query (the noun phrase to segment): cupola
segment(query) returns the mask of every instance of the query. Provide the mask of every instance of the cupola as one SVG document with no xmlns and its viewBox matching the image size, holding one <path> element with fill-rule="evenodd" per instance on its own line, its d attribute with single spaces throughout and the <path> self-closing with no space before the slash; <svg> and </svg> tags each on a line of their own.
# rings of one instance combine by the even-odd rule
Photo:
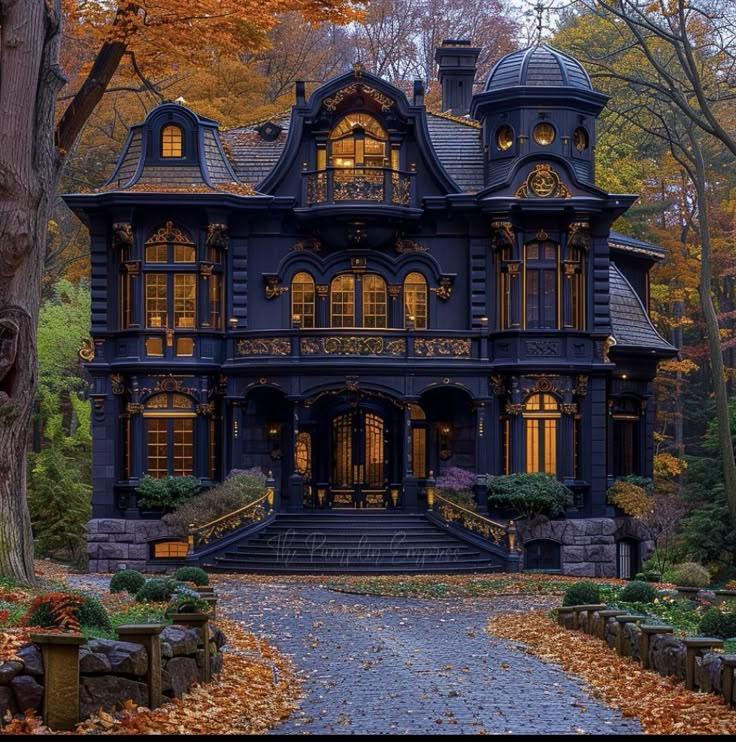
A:
<svg viewBox="0 0 736 742">
<path fill-rule="evenodd" d="M 486 186 L 503 182 L 518 159 L 532 155 L 561 157 L 567 160 L 581 182 L 594 183 L 595 120 L 609 98 L 594 90 L 589 76 L 582 64 L 570 56 L 545 44 L 537 44 L 526 49 L 513 52 L 501 58 L 489 73 L 483 92 L 473 97 L 470 114 L 481 122 L 486 161 Z"/>
</svg>

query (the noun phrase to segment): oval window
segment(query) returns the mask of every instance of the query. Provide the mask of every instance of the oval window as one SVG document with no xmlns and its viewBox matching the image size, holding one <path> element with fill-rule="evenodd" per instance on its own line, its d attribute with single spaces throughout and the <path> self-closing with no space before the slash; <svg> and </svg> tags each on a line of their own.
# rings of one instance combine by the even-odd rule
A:
<svg viewBox="0 0 736 742">
<path fill-rule="evenodd" d="M 505 151 L 511 148 L 513 144 L 513 131 L 511 127 L 506 124 L 498 129 L 496 137 L 496 144 L 499 150 Z"/>
<path fill-rule="evenodd" d="M 533 135 L 534 141 L 541 146 L 546 146 L 551 144 L 555 139 L 555 129 L 550 123 L 541 123 L 534 126 Z"/>
<path fill-rule="evenodd" d="M 574 145 L 578 151 L 583 151 L 589 148 L 589 139 L 587 131 L 581 127 L 575 130 L 573 136 Z"/>
</svg>

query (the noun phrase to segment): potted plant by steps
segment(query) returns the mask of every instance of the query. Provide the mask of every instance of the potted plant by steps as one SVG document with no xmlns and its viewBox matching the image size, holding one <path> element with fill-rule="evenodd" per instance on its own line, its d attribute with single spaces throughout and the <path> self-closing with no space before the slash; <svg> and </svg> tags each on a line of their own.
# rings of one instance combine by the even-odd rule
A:
<svg viewBox="0 0 736 742">
<path fill-rule="evenodd" d="M 210 609 L 210 604 L 195 591 L 185 586 L 178 586 L 170 599 L 168 608 L 164 612 L 167 617 L 178 614 L 207 614 Z"/>
<path fill-rule="evenodd" d="M 146 474 L 142 478 L 136 490 L 138 497 L 138 506 L 142 517 L 150 517 L 159 518 L 162 514 L 170 512 L 181 504 L 195 496 L 201 491 L 201 485 L 198 479 L 192 476 L 186 476 L 155 478 Z"/>
</svg>

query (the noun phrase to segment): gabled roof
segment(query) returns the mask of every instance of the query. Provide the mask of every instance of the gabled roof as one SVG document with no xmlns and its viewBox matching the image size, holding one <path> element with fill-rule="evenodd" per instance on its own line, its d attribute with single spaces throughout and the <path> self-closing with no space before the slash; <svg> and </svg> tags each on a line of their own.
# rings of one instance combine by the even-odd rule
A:
<svg viewBox="0 0 736 742">
<path fill-rule="evenodd" d="M 672 345 L 662 338 L 654 327 L 639 297 L 631 285 L 614 263 L 611 263 L 609 268 L 610 310 L 612 333 L 616 341 L 616 348 L 626 349 L 659 351 L 669 354 L 675 354 L 676 350 Z"/>
<path fill-rule="evenodd" d="M 645 257 L 660 260 L 666 256 L 666 250 L 663 248 L 652 243 L 637 239 L 611 230 L 609 240 L 609 245 L 612 249 L 626 252 L 639 254 Z"/>
<path fill-rule="evenodd" d="M 474 193 L 484 188 L 484 166 L 483 151 L 477 122 L 470 120 L 466 123 L 444 114 L 427 113 L 427 122 L 431 143 L 440 161 L 449 175 L 463 192 Z"/>
<path fill-rule="evenodd" d="M 237 176 L 244 182 L 254 186 L 262 182 L 274 168 L 284 149 L 289 132 L 291 117 L 287 114 L 271 118 L 272 122 L 282 129 L 276 138 L 272 140 L 266 140 L 258 130 L 264 122 L 258 122 L 222 132 L 222 137 L 228 150 L 231 161 Z"/>
</svg>

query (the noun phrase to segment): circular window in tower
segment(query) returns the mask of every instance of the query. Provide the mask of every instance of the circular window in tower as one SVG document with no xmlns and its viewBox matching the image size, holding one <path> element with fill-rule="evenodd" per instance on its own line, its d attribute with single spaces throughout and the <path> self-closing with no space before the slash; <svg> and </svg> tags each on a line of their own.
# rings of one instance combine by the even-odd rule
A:
<svg viewBox="0 0 736 742">
<path fill-rule="evenodd" d="M 496 144 L 499 150 L 506 151 L 512 147 L 513 143 L 513 131 L 511 127 L 507 125 L 503 125 L 498 130 L 496 136 Z"/>
<path fill-rule="evenodd" d="M 578 151 L 584 151 L 588 149 L 589 145 L 589 137 L 587 132 L 584 128 L 580 127 L 574 131 L 573 137 L 573 141 L 575 146 Z"/>
<path fill-rule="evenodd" d="M 539 123 L 534 127 L 533 134 L 534 141 L 541 146 L 546 146 L 551 144 L 555 139 L 555 129 L 550 123 Z"/>
</svg>

